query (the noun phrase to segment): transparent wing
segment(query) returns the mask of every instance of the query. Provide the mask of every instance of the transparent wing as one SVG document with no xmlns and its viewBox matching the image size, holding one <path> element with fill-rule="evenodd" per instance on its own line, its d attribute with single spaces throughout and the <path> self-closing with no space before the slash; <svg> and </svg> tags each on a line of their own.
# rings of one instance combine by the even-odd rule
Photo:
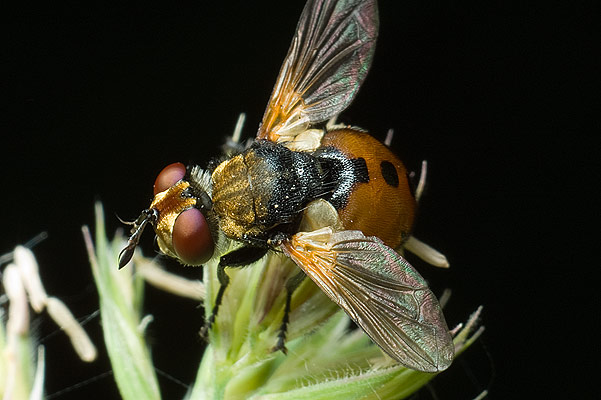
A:
<svg viewBox="0 0 601 400">
<path fill-rule="evenodd" d="M 353 99 L 365 77 L 371 64 L 378 27 L 377 7 L 374 0 L 309 0 L 302 13 L 290 48 L 282 66 L 256 138 L 280 142 L 288 142 L 312 124 L 325 121 L 337 115 L 347 107 Z"/>
<path fill-rule="evenodd" d="M 409 368 L 429 372 L 437 372 L 445 369 L 451 364 L 454 354 L 453 342 L 438 301 L 417 271 L 395 251 L 385 245 L 377 237 L 367 237 L 359 231 L 333 232 L 329 227 L 312 232 L 298 233 L 282 245 L 283 251 L 335 302 L 369 335 L 372 340 L 394 359 Z"/>
</svg>

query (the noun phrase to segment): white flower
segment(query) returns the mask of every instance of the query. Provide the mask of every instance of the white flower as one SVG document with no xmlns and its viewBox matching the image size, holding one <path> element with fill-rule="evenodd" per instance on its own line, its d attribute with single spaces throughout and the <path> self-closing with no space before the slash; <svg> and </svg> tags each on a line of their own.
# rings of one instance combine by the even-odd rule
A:
<svg viewBox="0 0 601 400">
<path fill-rule="evenodd" d="M 44 379 L 44 346 L 36 346 L 30 330 L 30 306 L 36 314 L 46 310 L 50 316 L 69 337 L 76 352 L 83 361 L 90 362 L 96 358 L 97 350 L 81 326 L 63 302 L 56 298 L 47 295 L 40 278 L 38 264 L 31 250 L 23 246 L 17 246 L 14 251 L 0 258 L 0 265 L 7 259 L 13 261 L 2 270 L 2 284 L 5 295 L 0 296 L 0 396 L 4 399 L 42 399 Z M 8 316 L 4 311 L 6 307 Z"/>
</svg>

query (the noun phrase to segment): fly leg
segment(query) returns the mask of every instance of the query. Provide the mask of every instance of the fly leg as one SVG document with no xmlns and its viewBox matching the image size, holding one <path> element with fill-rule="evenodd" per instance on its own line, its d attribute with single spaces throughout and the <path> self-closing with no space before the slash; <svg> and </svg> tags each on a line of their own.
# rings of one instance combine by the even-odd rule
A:
<svg viewBox="0 0 601 400">
<path fill-rule="evenodd" d="M 293 292 L 298 288 L 303 281 L 306 276 L 302 270 L 293 276 L 288 279 L 285 286 L 286 290 L 286 301 L 284 311 L 284 315 L 279 330 L 277 342 L 275 346 L 272 349 L 273 352 L 280 350 L 285 354 L 287 354 L 287 350 L 285 346 L 285 343 L 287 331 L 287 326 L 289 322 L 289 316 L 291 304 L 291 300 Z"/>
<path fill-rule="evenodd" d="M 200 336 L 208 340 L 208 332 L 214 323 L 226 289 L 229 284 L 230 279 L 225 270 L 225 268 L 236 268 L 248 266 L 262 258 L 267 252 L 269 248 L 255 247 L 248 246 L 240 248 L 222 256 L 218 265 L 217 274 L 220 285 L 211 313 L 211 314 L 200 331 Z"/>
</svg>

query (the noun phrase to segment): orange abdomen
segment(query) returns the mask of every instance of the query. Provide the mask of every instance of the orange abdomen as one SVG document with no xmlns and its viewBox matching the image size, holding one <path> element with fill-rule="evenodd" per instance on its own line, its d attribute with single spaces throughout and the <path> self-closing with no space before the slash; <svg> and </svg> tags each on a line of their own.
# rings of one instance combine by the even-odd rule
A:
<svg viewBox="0 0 601 400">
<path fill-rule="evenodd" d="M 397 248 L 410 234 L 414 220 L 416 204 L 407 176 L 407 171 L 404 165 L 388 147 L 367 133 L 348 128 L 330 131 L 324 136 L 321 143 L 322 147 L 330 146 L 338 149 L 349 159 L 363 158 L 367 167 L 369 179 L 366 183 L 359 182 L 354 185 L 346 203 L 338 212 L 345 229 L 350 230 L 359 230 L 368 236 L 377 236 L 387 245 L 392 248 Z"/>
</svg>

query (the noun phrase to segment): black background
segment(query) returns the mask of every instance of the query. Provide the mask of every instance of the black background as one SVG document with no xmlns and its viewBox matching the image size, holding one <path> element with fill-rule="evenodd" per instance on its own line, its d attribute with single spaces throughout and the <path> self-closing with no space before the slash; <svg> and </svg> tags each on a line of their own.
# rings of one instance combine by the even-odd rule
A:
<svg viewBox="0 0 601 400">
<path fill-rule="evenodd" d="M 445 253 L 453 266 L 449 271 L 438 270 L 410 258 L 438 293 L 447 286 L 454 292 L 446 314 L 450 326 L 463 321 L 478 305 L 483 304 L 484 336 L 419 398 L 472 398 L 486 388 L 493 398 L 572 396 L 577 389 L 591 384 L 585 377 L 591 366 L 592 341 L 587 336 L 599 313 L 586 285 L 592 264 L 581 262 L 584 227 L 598 173 L 590 180 L 593 153 L 592 134 L 584 124 L 593 111 L 582 94 L 589 85 L 583 56 L 592 51 L 588 11 L 556 6 L 484 1 L 471 6 L 418 1 L 380 3 L 380 35 L 372 69 L 355 102 L 342 114 L 341 121 L 366 128 L 381 139 L 389 128 L 395 128 L 393 146 L 410 169 L 418 170 L 422 159 L 429 160 L 429 179 L 414 234 Z M 205 164 L 232 131 L 239 112 L 248 113 L 244 136 L 253 137 L 304 3 L 267 1 L 215 4 L 201 1 L 175 5 L 110 7 L 76 3 L 21 7 L 3 13 L 5 32 L 1 60 L 8 69 L 2 76 L 1 214 L 3 227 L 1 253 L 45 230 L 50 237 L 35 248 L 47 291 L 65 301 L 80 318 L 97 310 L 97 300 L 80 231 L 81 224 L 93 224 L 93 203 L 97 198 L 104 203 L 109 233 L 121 226 L 115 215 L 132 220 L 149 203 L 156 174 L 167 164 L 176 161 Z M 146 311 L 156 317 L 148 332 L 157 368 L 189 384 L 203 349 L 197 335 L 203 315 L 195 303 L 148 289 Z M 47 351 L 47 393 L 55 398 L 118 398 L 105 353 L 93 365 L 83 365 L 73 354 L 66 339 L 45 316 L 36 319 L 35 328 Z M 164 398 L 182 398 L 186 388 L 160 377 Z M 98 317 L 86 325 L 102 350 Z M 170 265 L 171 270 L 193 277 L 199 271 Z M 143 239 L 147 255 L 153 251 L 151 233 Z"/>
</svg>

